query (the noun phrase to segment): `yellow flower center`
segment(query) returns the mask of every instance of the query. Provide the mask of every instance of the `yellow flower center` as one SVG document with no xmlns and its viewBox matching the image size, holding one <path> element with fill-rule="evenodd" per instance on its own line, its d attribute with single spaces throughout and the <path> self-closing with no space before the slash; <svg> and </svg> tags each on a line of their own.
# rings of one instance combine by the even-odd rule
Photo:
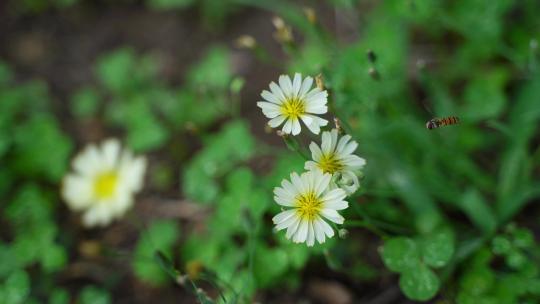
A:
<svg viewBox="0 0 540 304">
<path fill-rule="evenodd" d="M 309 192 L 305 194 L 300 195 L 296 198 L 297 212 L 300 218 L 304 220 L 313 221 L 320 212 L 322 208 L 322 202 L 316 196 L 314 192 Z"/>
<path fill-rule="evenodd" d="M 281 106 L 281 111 L 283 115 L 290 119 L 299 118 L 300 115 L 305 114 L 305 105 L 304 100 L 296 97 L 292 97 L 286 99 Z"/>
<path fill-rule="evenodd" d="M 97 177 L 94 183 L 94 193 L 96 198 L 101 199 L 106 199 L 112 197 L 115 191 L 117 184 L 118 180 L 118 176 L 117 172 L 113 171 L 109 171 L 101 174 Z"/>
<path fill-rule="evenodd" d="M 336 157 L 335 153 L 330 153 L 329 155 L 323 154 L 321 159 L 320 160 L 319 159 L 318 166 L 324 173 L 328 173 L 333 174 L 340 171 L 344 168 L 344 166 L 341 161 L 337 158 Z"/>
</svg>

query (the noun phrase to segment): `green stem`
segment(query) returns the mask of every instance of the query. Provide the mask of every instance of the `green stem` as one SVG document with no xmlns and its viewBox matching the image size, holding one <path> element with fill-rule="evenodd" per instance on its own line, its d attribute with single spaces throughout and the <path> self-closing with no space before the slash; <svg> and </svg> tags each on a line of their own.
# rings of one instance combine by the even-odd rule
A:
<svg viewBox="0 0 540 304">
<path fill-rule="evenodd" d="M 361 218 L 361 220 L 355 220 L 349 221 L 350 225 L 353 226 L 361 227 L 366 228 L 372 232 L 376 234 L 383 239 L 383 240 L 388 238 L 388 234 L 380 229 L 375 225 L 370 217 L 356 204 L 353 204 L 353 208 Z"/>
<path fill-rule="evenodd" d="M 298 154 L 306 160 L 310 160 L 309 156 L 305 153 L 301 147 L 301 146 L 297 139 L 293 136 L 286 135 L 282 137 L 287 147 L 291 150 L 298 153 Z"/>
</svg>

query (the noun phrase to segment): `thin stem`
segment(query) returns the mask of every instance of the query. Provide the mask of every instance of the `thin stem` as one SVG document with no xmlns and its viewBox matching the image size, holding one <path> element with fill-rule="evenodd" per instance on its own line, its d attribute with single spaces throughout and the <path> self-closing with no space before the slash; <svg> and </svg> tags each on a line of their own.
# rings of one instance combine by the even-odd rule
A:
<svg viewBox="0 0 540 304">
<path fill-rule="evenodd" d="M 283 135 L 282 137 L 287 147 L 291 150 L 298 153 L 298 154 L 306 160 L 310 160 L 309 156 L 305 153 L 301 147 L 301 146 L 296 137 L 287 135 Z"/>
</svg>

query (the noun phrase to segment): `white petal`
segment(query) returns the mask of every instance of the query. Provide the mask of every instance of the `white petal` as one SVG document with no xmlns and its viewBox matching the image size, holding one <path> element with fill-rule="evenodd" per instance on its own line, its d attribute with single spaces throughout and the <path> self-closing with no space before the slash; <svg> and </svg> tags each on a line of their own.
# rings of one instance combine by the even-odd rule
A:
<svg viewBox="0 0 540 304">
<path fill-rule="evenodd" d="M 319 106 L 307 105 L 306 107 L 306 111 L 307 113 L 316 114 L 324 114 L 328 112 L 328 110 L 327 106 Z"/>
<path fill-rule="evenodd" d="M 281 115 L 281 111 L 279 106 L 275 104 L 268 102 L 257 102 L 257 106 L 262 109 L 263 112 L 266 117 L 270 118 L 274 118 L 279 115 Z"/>
<path fill-rule="evenodd" d="M 315 162 L 319 162 L 322 157 L 322 152 L 318 145 L 314 142 L 311 142 L 309 146 L 312 156 L 312 158 Z"/>
<path fill-rule="evenodd" d="M 343 158 L 342 157 L 342 161 L 346 166 L 356 168 L 362 168 L 366 163 L 365 159 L 362 158 L 356 155 L 348 155 Z"/>
<path fill-rule="evenodd" d="M 308 227 L 307 244 L 308 247 L 310 247 L 314 245 L 315 240 L 315 236 L 313 224 L 312 222 L 309 222 Z"/>
<path fill-rule="evenodd" d="M 69 174 L 64 179 L 62 186 L 62 195 L 67 204 L 70 209 L 77 211 L 82 210 L 86 208 L 92 204 L 93 192 L 93 181 L 85 177 Z"/>
<path fill-rule="evenodd" d="M 306 192 L 304 186 L 304 185 L 300 177 L 296 172 L 292 172 L 294 173 L 291 173 L 291 178 L 292 184 L 296 190 L 296 193 L 301 194 L 305 193 Z"/>
<path fill-rule="evenodd" d="M 336 152 L 339 154 L 346 154 L 342 152 L 348 142 L 351 138 L 351 136 L 349 135 L 344 135 L 339 141 L 338 146 L 337 144 Z"/>
<path fill-rule="evenodd" d="M 273 128 L 275 128 L 282 124 L 283 122 L 286 118 L 284 115 L 280 115 L 272 119 L 268 122 L 268 125 Z"/>
<path fill-rule="evenodd" d="M 331 153 L 332 139 L 330 132 L 326 131 L 322 133 L 322 140 L 321 149 L 323 153 L 323 154 L 327 155 Z"/>
<path fill-rule="evenodd" d="M 279 231 L 292 226 L 293 225 L 295 225 L 299 218 L 295 213 L 293 216 L 291 216 L 276 224 L 276 230 Z"/>
<path fill-rule="evenodd" d="M 295 219 L 291 225 L 287 228 L 286 237 L 287 239 L 291 239 L 292 236 L 295 235 L 298 229 L 301 219 L 298 217 L 294 217 Z"/>
<path fill-rule="evenodd" d="M 333 153 L 334 152 L 338 141 L 338 134 L 337 129 L 332 129 L 330 133 L 331 133 L 331 145 L 330 149 Z"/>
<path fill-rule="evenodd" d="M 289 210 L 283 211 L 279 213 L 272 218 L 272 220 L 274 224 L 278 224 L 282 222 L 290 217 L 295 215 L 296 211 L 297 210 L 291 209 Z"/>
<path fill-rule="evenodd" d="M 292 130 L 292 126 L 293 124 L 291 119 L 287 119 L 282 129 L 283 132 L 287 134 L 291 134 Z"/>
<path fill-rule="evenodd" d="M 283 179 L 281 185 L 283 189 L 284 189 L 287 194 L 295 198 L 298 193 L 297 191 L 290 181 Z"/>
<path fill-rule="evenodd" d="M 317 170 L 317 171 L 321 172 L 322 175 L 321 176 L 315 189 L 316 191 L 316 196 L 319 196 L 328 189 L 329 184 L 331 180 L 332 175 L 327 173 L 322 174 L 322 173 L 321 169 Z"/>
<path fill-rule="evenodd" d="M 313 170 L 318 169 L 317 163 L 313 161 L 307 161 L 305 164 L 304 169 L 309 171 Z"/>
<path fill-rule="evenodd" d="M 314 101 L 317 100 L 327 100 L 327 98 L 328 94 L 326 90 L 322 91 L 320 89 L 316 88 L 315 88 L 309 92 L 306 96 L 306 100 Z"/>
<path fill-rule="evenodd" d="M 286 75 L 281 75 L 279 78 L 279 84 L 283 92 L 286 97 L 290 97 L 293 96 L 293 92 L 292 83 L 290 77 Z"/>
<path fill-rule="evenodd" d="M 341 152 L 343 155 L 347 155 L 350 154 L 355 151 L 358 145 L 356 141 L 352 141 L 348 143 L 348 144 L 344 146 Z"/>
<path fill-rule="evenodd" d="M 269 86 L 273 95 L 278 99 L 278 103 L 281 103 L 286 99 L 284 94 L 282 90 L 275 82 L 271 82 Z M 282 102 L 279 102 L 280 101 Z"/>
<path fill-rule="evenodd" d="M 296 119 L 292 119 L 292 130 L 291 134 L 294 135 L 298 135 L 300 133 L 301 129 L 300 123 L 298 119 L 299 118 L 294 118 Z"/>
<path fill-rule="evenodd" d="M 304 96 L 310 89 L 313 83 L 313 78 L 308 76 L 303 80 L 299 94 L 299 96 Z"/>
<path fill-rule="evenodd" d="M 319 218 L 313 221 L 313 226 L 315 235 L 318 242 L 322 244 L 323 243 L 325 242 L 325 230 L 321 223 L 323 220 Z"/>
<path fill-rule="evenodd" d="M 313 123 L 313 118 L 310 117 L 306 115 L 301 115 L 300 117 L 306 126 L 311 125 L 309 124 Z"/>
<path fill-rule="evenodd" d="M 276 187 L 275 189 L 274 187 L 274 195 L 279 197 L 285 200 L 289 200 L 290 201 L 294 200 L 295 196 L 295 195 L 286 189 L 280 187 Z"/>
<path fill-rule="evenodd" d="M 295 96 L 299 96 L 300 88 L 301 88 L 302 80 L 301 74 L 297 73 L 295 73 L 295 74 L 292 87 L 293 87 L 293 93 Z"/>
<path fill-rule="evenodd" d="M 319 224 L 320 224 L 323 229 L 326 236 L 330 238 L 334 236 L 334 231 L 330 225 L 325 221 L 321 218 L 317 219 L 317 220 Z"/>
<path fill-rule="evenodd" d="M 331 209 L 322 209 L 321 211 L 321 215 L 327 219 L 338 224 L 342 224 L 344 222 L 344 218 L 335 210 Z"/>
<path fill-rule="evenodd" d="M 101 151 L 103 159 L 103 165 L 108 170 L 112 169 L 116 166 L 118 158 L 119 158 L 121 149 L 120 142 L 116 139 L 107 139 L 101 146 Z"/>
<path fill-rule="evenodd" d="M 261 97 L 269 102 L 276 104 L 282 104 L 283 101 L 281 100 L 276 96 L 270 92 L 266 90 L 263 90 L 262 94 L 261 92 Z"/>
<path fill-rule="evenodd" d="M 341 201 L 346 197 L 346 193 L 342 190 L 338 188 L 330 191 L 325 194 L 322 198 L 325 202 L 337 201 Z M 331 208 L 334 209 L 336 208 Z"/>
<path fill-rule="evenodd" d="M 333 200 L 325 202 L 324 207 L 327 208 L 337 210 L 342 210 L 348 208 L 348 202 L 341 200 Z M 341 190 L 345 192 L 343 189 L 338 189 L 340 188 L 334 190 Z"/>
<path fill-rule="evenodd" d="M 308 233 L 308 221 L 304 220 L 303 219 L 300 223 L 298 230 L 293 240 L 296 243 L 301 243 L 306 241 Z"/>
<path fill-rule="evenodd" d="M 102 159 L 101 155 L 98 149 L 95 145 L 91 144 L 86 147 L 81 153 L 74 158 L 72 163 L 74 171 L 84 176 L 91 177 L 98 173 Z"/>
</svg>

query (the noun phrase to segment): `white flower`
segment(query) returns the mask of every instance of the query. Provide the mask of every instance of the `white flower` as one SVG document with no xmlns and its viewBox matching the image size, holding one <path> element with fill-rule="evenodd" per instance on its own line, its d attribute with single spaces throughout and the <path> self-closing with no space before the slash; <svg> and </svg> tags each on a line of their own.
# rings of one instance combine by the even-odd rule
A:
<svg viewBox="0 0 540 304">
<path fill-rule="evenodd" d="M 323 172 L 332 174 L 338 187 L 343 188 L 349 195 L 355 192 L 359 186 L 359 182 L 356 173 L 363 168 L 366 163 L 365 159 L 353 154 L 358 145 L 356 141 L 352 140 L 350 135 L 345 135 L 338 140 L 338 132 L 335 128 L 331 130 L 323 132 L 322 137 L 322 143 L 320 147 L 312 141 L 309 147 L 312 154 L 313 161 L 307 161 L 305 164 L 305 170 L 322 170 Z"/>
<path fill-rule="evenodd" d="M 92 144 L 88 146 L 78 155 L 74 159 L 72 164 L 74 171 L 63 178 L 62 195 L 71 210 L 84 212 L 82 221 L 85 227 L 104 226 L 108 224 L 114 219 L 119 218 L 133 205 L 133 195 L 142 188 L 144 175 L 146 167 L 146 161 L 144 157 L 134 157 L 131 152 L 126 150 L 122 152 L 119 141 L 114 139 L 110 139 L 97 146 Z"/>
<path fill-rule="evenodd" d="M 348 208 L 348 203 L 343 200 L 346 196 L 345 191 L 339 188 L 330 190 L 329 185 L 331 178 L 331 174 L 326 174 L 319 170 L 306 172 L 299 176 L 295 172 L 291 174 L 291 183 L 287 180 L 283 180 L 280 187 L 274 189 L 274 199 L 280 205 L 291 209 L 283 211 L 275 216 L 272 219 L 278 231 L 287 228 L 286 237 L 296 243 L 306 242 L 308 246 L 314 246 L 315 239 L 320 243 L 324 243 L 326 237 L 330 238 L 334 235 L 334 231 L 325 219 L 341 225 L 345 219 L 336 211 Z"/>
<path fill-rule="evenodd" d="M 270 83 L 270 91 L 265 90 L 260 94 L 264 100 L 256 103 L 262 110 L 264 115 L 271 120 L 267 124 L 274 129 L 284 123 L 282 131 L 287 134 L 297 135 L 301 132 L 300 118 L 310 131 L 316 134 L 319 134 L 321 126 L 326 126 L 328 121 L 312 114 L 323 114 L 327 112 L 327 91 L 322 91 L 318 88 L 311 89 L 313 82 L 313 78 L 308 76 L 303 81 L 300 73 L 296 73 L 293 80 L 288 76 L 282 74 L 279 78 L 279 87 L 275 82 Z"/>
</svg>

